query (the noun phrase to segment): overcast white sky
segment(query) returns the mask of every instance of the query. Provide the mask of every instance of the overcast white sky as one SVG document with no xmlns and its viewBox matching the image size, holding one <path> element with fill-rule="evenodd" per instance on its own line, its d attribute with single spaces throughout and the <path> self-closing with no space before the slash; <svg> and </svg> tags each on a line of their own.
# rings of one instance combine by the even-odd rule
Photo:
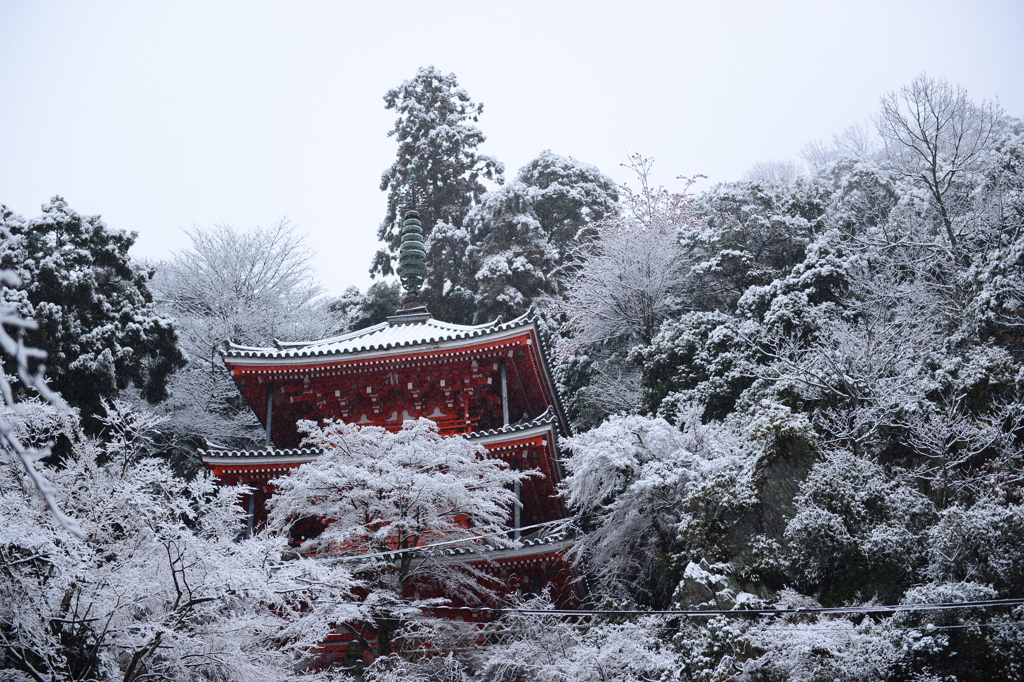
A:
<svg viewBox="0 0 1024 682">
<path fill-rule="evenodd" d="M 620 182 L 629 176 L 619 165 L 631 151 L 656 158 L 656 179 L 670 186 L 675 175 L 705 174 L 714 182 L 738 179 L 756 161 L 796 158 L 801 145 L 870 118 L 880 97 L 923 71 L 962 84 L 976 100 L 998 97 L 1008 112 L 1024 118 L 1024 3 L 1019 0 L 823 2 L 666 2 L 290 2 L 60 2 L 0 0 L 0 201 L 29 218 L 55 193 L 64 196 L 80 213 L 101 214 L 110 226 L 139 232 L 135 256 L 157 260 L 189 244 L 181 228 L 224 221 L 240 227 L 266 225 L 285 214 L 312 238 L 319 278 L 334 295 L 351 283 L 364 288 L 386 197 L 379 190 L 380 173 L 394 160 L 395 144 L 386 136 L 394 117 L 383 109 L 382 94 L 428 64 L 453 72 L 475 100 L 486 104 L 479 125 L 489 138 L 481 150 L 505 162 L 509 176 L 545 148 L 592 163 Z"/>
</svg>

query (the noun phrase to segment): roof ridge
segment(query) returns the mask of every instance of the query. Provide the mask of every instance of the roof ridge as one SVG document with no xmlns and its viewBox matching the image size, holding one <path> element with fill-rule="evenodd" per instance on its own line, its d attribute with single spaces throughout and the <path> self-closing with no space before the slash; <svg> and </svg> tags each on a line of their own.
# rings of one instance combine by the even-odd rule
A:
<svg viewBox="0 0 1024 682">
<path fill-rule="evenodd" d="M 287 358 L 337 355 L 415 346 L 443 341 L 452 341 L 473 338 L 496 332 L 506 331 L 533 323 L 537 320 L 532 310 L 508 322 L 497 320 L 479 325 L 461 325 L 431 318 L 397 325 L 392 325 L 386 321 L 364 329 L 342 335 L 314 341 L 294 342 L 276 342 L 276 347 L 258 347 L 229 343 L 228 349 L 222 352 L 223 357 L 242 357 Z M 357 340 L 377 335 L 382 337 L 375 342 L 370 338 L 363 345 L 347 348 L 329 348 L 329 346 Z"/>
<path fill-rule="evenodd" d="M 354 338 L 376 332 L 389 326 L 387 322 L 383 322 L 350 332 L 332 337 L 303 341 L 276 341 L 276 344 L 283 348 L 298 348 L 317 345 L 324 345 Z"/>
<path fill-rule="evenodd" d="M 290 456 L 313 455 L 320 455 L 324 452 L 323 448 L 315 447 L 283 448 L 263 448 L 233 449 L 220 448 L 200 449 L 197 451 L 203 456 L 207 455 L 212 456 L 235 457 L 264 456 L 278 456 L 285 457 Z"/>
</svg>

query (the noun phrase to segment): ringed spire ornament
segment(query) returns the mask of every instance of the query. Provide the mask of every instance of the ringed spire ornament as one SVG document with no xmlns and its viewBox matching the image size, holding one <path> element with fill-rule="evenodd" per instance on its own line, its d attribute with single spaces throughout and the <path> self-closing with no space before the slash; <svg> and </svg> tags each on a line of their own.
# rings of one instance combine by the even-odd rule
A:
<svg viewBox="0 0 1024 682">
<path fill-rule="evenodd" d="M 403 224 L 399 257 L 398 274 L 404 289 L 412 296 L 416 296 L 420 290 L 427 274 L 426 263 L 426 254 L 423 237 L 423 232 L 418 211 L 412 210 L 406 212 Z"/>
</svg>

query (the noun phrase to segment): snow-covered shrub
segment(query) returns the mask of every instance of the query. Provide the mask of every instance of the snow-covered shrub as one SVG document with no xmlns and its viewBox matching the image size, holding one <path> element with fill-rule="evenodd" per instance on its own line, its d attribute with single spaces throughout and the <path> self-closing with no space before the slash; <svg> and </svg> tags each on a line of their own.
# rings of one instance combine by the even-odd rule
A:
<svg viewBox="0 0 1024 682">
<path fill-rule="evenodd" d="M 606 679 L 610 682 L 655 682 L 673 665 L 672 651 L 667 646 L 664 617 L 619 615 L 612 610 L 575 623 L 555 614 L 545 615 L 541 611 L 552 609 L 552 603 L 543 596 L 523 603 L 523 607 L 536 611 L 531 613 L 508 613 L 493 625 L 493 643 L 470 656 L 469 665 L 476 673 L 475 679 L 491 682 L 587 682 Z"/>
<path fill-rule="evenodd" d="M 888 476 L 879 465 L 869 460 L 841 451 L 831 454 L 813 467 L 795 500 L 797 513 L 786 527 L 785 538 L 789 546 L 791 569 L 797 585 L 810 593 L 819 595 L 823 602 L 841 602 L 856 598 L 869 599 L 876 596 L 884 600 L 896 599 L 911 584 L 926 561 L 926 531 L 936 516 L 929 500 L 908 486 Z"/>
<path fill-rule="evenodd" d="M 1024 626 L 1020 609 L 1004 608 L 972 608 L 912 611 L 897 613 L 881 625 L 899 652 L 890 677 L 896 679 L 915 679 L 915 674 L 928 679 L 987 680 L 1019 680 L 1024 673 Z M 910 588 L 902 600 L 903 604 L 926 604 L 980 601 L 995 598 L 998 594 L 989 586 L 970 581 L 952 583 L 934 582 Z"/>
<path fill-rule="evenodd" d="M 942 582 L 971 581 L 990 585 L 1006 597 L 1020 597 L 1024 588 L 1024 505 L 998 504 L 989 500 L 982 500 L 969 507 L 954 506 L 942 511 L 939 521 L 929 532 L 929 564 L 927 573 L 933 580 Z"/>
<path fill-rule="evenodd" d="M 747 431 L 753 441 L 773 446 L 780 441 L 792 439 L 801 439 L 813 442 L 816 437 L 811 421 L 803 414 L 795 413 L 787 406 L 767 401 L 761 401 L 756 417 L 748 424 Z"/>
<path fill-rule="evenodd" d="M 742 670 L 735 678 L 745 681 L 773 680 L 799 682 L 835 681 L 840 682 L 881 682 L 891 679 L 889 674 L 899 654 L 898 644 L 894 643 L 886 630 L 870 618 L 863 619 L 859 624 L 846 617 L 815 616 L 802 618 L 763 618 L 744 631 L 744 637 L 750 649 L 759 654 L 737 666 Z"/>
</svg>

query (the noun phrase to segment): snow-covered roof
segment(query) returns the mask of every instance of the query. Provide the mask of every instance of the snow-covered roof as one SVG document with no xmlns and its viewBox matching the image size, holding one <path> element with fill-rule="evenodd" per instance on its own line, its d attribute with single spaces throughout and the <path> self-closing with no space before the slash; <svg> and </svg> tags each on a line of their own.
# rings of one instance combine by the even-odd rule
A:
<svg viewBox="0 0 1024 682">
<path fill-rule="evenodd" d="M 467 538 L 467 543 L 457 546 L 426 546 L 413 549 L 413 555 L 416 561 L 428 560 L 446 562 L 456 562 L 484 560 L 502 562 L 527 560 L 535 556 L 552 552 L 565 550 L 573 544 L 575 536 L 574 529 L 567 523 L 568 519 L 561 519 L 522 529 L 523 533 L 513 546 L 475 542 Z M 323 557 L 328 562 L 360 560 L 364 555 L 347 555 Z M 379 556 L 393 559 L 398 557 L 399 552 L 383 552 Z M 505 532 L 510 533 L 515 532 L 515 528 L 508 528 Z"/>
<path fill-rule="evenodd" d="M 323 450 L 319 448 L 262 448 L 246 450 L 238 450 L 216 449 L 199 450 L 203 463 L 225 465 L 286 464 L 303 463 L 311 461 L 323 454 Z"/>
<path fill-rule="evenodd" d="M 312 461 L 324 453 L 321 448 L 259 448 L 244 450 L 232 450 L 215 448 L 199 451 L 203 461 L 207 463 L 224 465 L 283 464 Z M 493 440 L 509 434 L 524 433 L 534 429 L 554 424 L 557 432 L 557 416 L 553 407 L 549 406 L 547 410 L 534 419 L 494 429 L 463 434 L 454 437 L 463 437 L 472 440 Z"/>
<path fill-rule="evenodd" d="M 480 545 L 467 545 L 458 547 L 415 552 L 414 556 L 423 558 L 430 557 L 459 557 L 475 555 L 486 555 L 489 560 L 506 560 L 522 558 L 541 552 L 549 552 L 564 549 L 573 543 L 572 533 L 563 528 L 556 532 L 549 534 L 535 534 L 531 537 L 527 536 L 521 539 L 518 547 L 502 547 L 488 544 Z"/>
<path fill-rule="evenodd" d="M 316 456 L 323 453 L 320 448 L 258 448 L 247 450 L 232 450 L 217 448 L 213 448 L 206 450 L 200 450 L 201 453 L 213 456 L 232 457 L 240 458 L 266 456 Z"/>
<path fill-rule="evenodd" d="M 468 543 L 453 547 L 428 547 L 417 550 L 414 556 L 420 559 L 432 558 L 436 561 L 473 561 L 478 557 L 493 561 L 505 562 L 528 559 L 533 556 L 566 549 L 573 544 L 575 533 L 568 519 L 558 519 L 522 529 L 522 536 L 516 541 L 516 545 L 511 547 L 485 543 Z M 514 532 L 511 527 L 508 532 Z"/>
<path fill-rule="evenodd" d="M 500 319 L 486 324 L 469 326 L 440 321 L 424 313 L 400 314 L 374 326 L 339 336 L 320 340 L 297 342 L 277 342 L 275 347 L 266 348 L 245 346 L 231 343 L 224 353 L 224 358 L 258 358 L 273 359 L 306 358 L 387 350 L 475 338 L 528 325 L 534 320 L 531 312 L 503 324 Z"/>
<path fill-rule="evenodd" d="M 468 439 L 474 440 L 476 439 L 487 438 L 525 431 L 550 424 L 555 423 L 557 428 L 557 416 L 555 412 L 554 407 L 549 405 L 545 411 L 532 420 L 524 421 L 493 429 L 473 432 L 465 435 Z"/>
</svg>

